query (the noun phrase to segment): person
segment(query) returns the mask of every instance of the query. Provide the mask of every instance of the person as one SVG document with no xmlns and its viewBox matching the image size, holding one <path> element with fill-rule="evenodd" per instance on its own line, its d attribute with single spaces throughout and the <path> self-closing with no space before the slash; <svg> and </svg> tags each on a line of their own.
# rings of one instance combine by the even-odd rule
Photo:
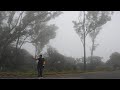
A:
<svg viewBox="0 0 120 90">
<path fill-rule="evenodd" d="M 38 56 L 40 57 L 35 60 L 38 60 L 37 69 L 38 73 L 38 77 L 42 77 L 43 79 L 43 71 L 45 63 L 45 59 L 41 57 L 43 56 L 41 55 Z"/>
</svg>

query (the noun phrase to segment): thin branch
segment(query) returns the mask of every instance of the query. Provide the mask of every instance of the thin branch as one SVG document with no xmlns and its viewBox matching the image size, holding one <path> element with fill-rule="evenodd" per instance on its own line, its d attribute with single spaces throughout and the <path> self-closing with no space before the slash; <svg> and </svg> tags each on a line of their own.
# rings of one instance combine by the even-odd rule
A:
<svg viewBox="0 0 120 90">
<path fill-rule="evenodd" d="M 29 37 L 27 36 L 26 36 L 23 41 L 19 48 L 21 49 L 22 45 L 26 42 L 24 41 Z"/>
<path fill-rule="evenodd" d="M 14 35 L 13 34 L 13 38 L 10 33 L 15 27 L 16 29 L 17 23 L 18 25 L 19 20 L 22 15 L 24 11 L 19 15 L 19 16 L 17 20 L 17 22 L 15 26 L 11 29 L 8 35 L 10 36 L 8 36 L 9 38 L 6 42 L 7 42 L 11 41 L 9 39 L 11 39 L 12 37 L 12 39 L 16 36 Z"/>
<path fill-rule="evenodd" d="M 29 41 L 23 41 L 26 43 L 26 42 L 29 43 L 33 43 Z"/>
<path fill-rule="evenodd" d="M 82 45 L 84 45 L 83 41 L 84 40 L 80 38 L 80 39 L 82 43 Z"/>
<path fill-rule="evenodd" d="M 96 29 L 92 29 L 94 30 L 87 31 L 85 37 L 90 33 Z"/>
<path fill-rule="evenodd" d="M 14 27 L 10 30 L 12 31 L 15 27 L 16 29 L 17 24 L 18 24 L 19 20 L 22 15 L 24 11 L 23 10 L 21 14 L 20 12 L 19 18 L 18 16 L 17 23 L 14 25 L 16 26 L 12 26 Z"/>
<path fill-rule="evenodd" d="M 8 25 L 10 30 L 11 30 L 10 25 L 13 25 L 11 24 L 13 19 L 16 12 L 14 11 L 13 10 L 10 14 L 9 19 L 11 19 L 10 23 L 8 20 Z"/>
<path fill-rule="evenodd" d="M 17 49 L 19 41 L 19 37 L 20 39 L 19 35 L 16 43 L 16 49 Z"/>
</svg>

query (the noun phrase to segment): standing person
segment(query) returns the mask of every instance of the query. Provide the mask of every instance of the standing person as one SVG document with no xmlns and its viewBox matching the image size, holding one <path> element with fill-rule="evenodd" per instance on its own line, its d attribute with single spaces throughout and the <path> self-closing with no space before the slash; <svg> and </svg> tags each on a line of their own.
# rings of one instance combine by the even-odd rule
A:
<svg viewBox="0 0 120 90">
<path fill-rule="evenodd" d="M 38 56 L 40 57 L 35 60 L 38 60 L 37 69 L 38 73 L 38 77 L 43 77 L 43 70 L 45 63 L 45 59 L 41 57 L 43 56 L 41 55 Z"/>
</svg>

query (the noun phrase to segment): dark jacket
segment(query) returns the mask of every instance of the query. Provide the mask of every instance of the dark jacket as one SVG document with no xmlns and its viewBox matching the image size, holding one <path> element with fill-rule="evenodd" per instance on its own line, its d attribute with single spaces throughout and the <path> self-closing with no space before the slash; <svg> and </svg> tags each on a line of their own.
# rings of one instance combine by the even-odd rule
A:
<svg viewBox="0 0 120 90">
<path fill-rule="evenodd" d="M 42 58 L 38 58 L 38 67 L 43 67 L 43 65 L 44 59 Z"/>
</svg>

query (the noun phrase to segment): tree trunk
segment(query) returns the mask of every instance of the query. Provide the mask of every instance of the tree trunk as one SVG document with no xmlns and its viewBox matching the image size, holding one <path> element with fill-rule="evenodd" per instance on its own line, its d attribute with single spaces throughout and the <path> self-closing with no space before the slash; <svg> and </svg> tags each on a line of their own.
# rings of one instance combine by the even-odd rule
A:
<svg viewBox="0 0 120 90">
<path fill-rule="evenodd" d="M 93 57 L 94 47 L 94 41 L 93 39 L 92 44 L 91 55 L 91 59 L 90 63 L 92 64 L 92 63 L 93 59 L 92 61 Z"/>
<path fill-rule="evenodd" d="M 35 44 L 35 57 L 36 59 L 38 55 L 38 51 L 37 44 Z"/>
<path fill-rule="evenodd" d="M 85 39 L 85 32 L 84 34 L 84 71 L 86 71 L 86 47 L 85 44 L 86 46 Z"/>
<path fill-rule="evenodd" d="M 86 71 L 86 42 L 85 44 L 86 40 L 86 36 L 85 23 L 85 11 L 83 12 L 84 14 L 83 24 L 84 36 L 84 71 Z"/>
<path fill-rule="evenodd" d="M 15 59 L 17 60 L 19 52 L 18 46 L 19 40 L 19 35 L 16 43 L 16 48 Z"/>
</svg>

